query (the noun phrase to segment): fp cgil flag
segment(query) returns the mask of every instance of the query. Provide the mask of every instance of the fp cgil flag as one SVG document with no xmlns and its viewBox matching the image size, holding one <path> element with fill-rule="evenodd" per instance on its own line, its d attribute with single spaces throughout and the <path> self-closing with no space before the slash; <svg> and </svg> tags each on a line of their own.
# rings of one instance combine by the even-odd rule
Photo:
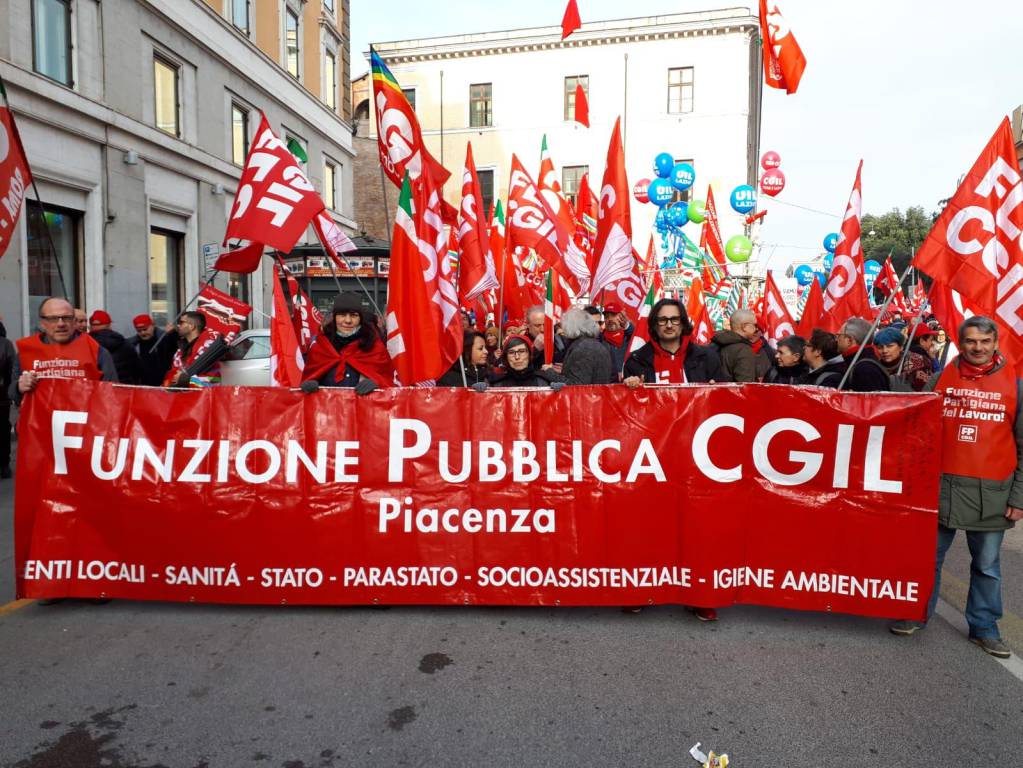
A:
<svg viewBox="0 0 1023 768">
<path fill-rule="evenodd" d="M 219 258 L 214 268 L 242 272 L 253 272 L 258 265 L 263 245 L 286 253 L 290 251 L 316 216 L 325 209 L 325 205 L 284 143 L 273 133 L 265 116 L 261 114 L 260 125 L 242 173 L 225 234 L 224 245 L 230 240 L 238 240 L 260 245 L 247 264 L 235 263 L 233 251 Z"/>
<path fill-rule="evenodd" d="M 0 258 L 5 253 L 18 220 L 26 188 L 31 184 L 32 178 L 27 161 L 14 120 L 13 115 L 7 106 L 0 106 Z"/>
<path fill-rule="evenodd" d="M 377 125 L 379 158 L 385 173 L 396 186 L 401 186 L 404 174 L 408 173 L 411 180 L 416 181 L 426 172 L 436 186 L 441 187 L 450 175 L 444 168 L 426 149 L 415 111 L 409 103 L 396 79 L 379 55 L 371 49 L 371 65 L 373 85 L 373 96 Z"/>
<path fill-rule="evenodd" d="M 873 311 L 867 298 L 864 264 L 861 247 L 861 220 L 862 200 L 861 181 L 862 159 L 858 167 L 853 188 L 847 206 L 834 256 L 832 268 L 823 301 L 822 327 L 832 332 L 837 332 L 849 317 L 873 318 Z"/>
<path fill-rule="evenodd" d="M 764 338 L 774 345 L 781 339 L 795 334 L 795 324 L 778 288 L 774 280 L 772 272 L 768 270 L 763 297 L 763 308 L 759 320 L 760 327 L 763 331 Z"/>
<path fill-rule="evenodd" d="M 796 92 L 806 64 L 806 59 L 780 12 L 776 3 L 769 3 L 765 0 L 760 0 L 760 21 L 762 40 L 765 82 L 769 87 L 785 90 L 789 95 Z"/>
<path fill-rule="evenodd" d="M 1018 360 L 1023 360 L 1023 201 L 1023 185 L 1008 119 L 1004 119 L 934 225 L 912 264 L 961 294 L 965 300 L 998 323 L 1001 330 L 999 341 L 1001 350 Z"/>
</svg>

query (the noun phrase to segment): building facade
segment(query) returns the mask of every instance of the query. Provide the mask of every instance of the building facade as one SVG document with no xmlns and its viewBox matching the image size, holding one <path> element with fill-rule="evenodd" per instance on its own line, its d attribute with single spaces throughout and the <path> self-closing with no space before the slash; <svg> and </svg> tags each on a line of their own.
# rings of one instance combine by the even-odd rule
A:
<svg viewBox="0 0 1023 768">
<path fill-rule="evenodd" d="M 1011 124 L 1017 153 L 1017 157 L 1023 167 L 1023 106 L 1019 106 L 1012 112 Z"/>
<path fill-rule="evenodd" d="M 304 169 L 339 224 L 354 232 L 348 0 L 15 0 L 0 3 L 0 69 L 42 203 L 30 189 L 11 245 L 0 263 L 0 312 L 11 336 L 31 332 L 42 299 L 63 293 L 61 276 L 73 303 L 89 312 L 103 307 L 113 316 L 115 328 L 130 336 L 132 316 L 149 312 L 159 323 L 172 319 L 197 292 L 223 238 L 234 192 L 262 111 L 282 139 L 294 139 L 308 156 Z M 253 304 L 252 325 L 265 325 L 264 309 L 269 307 L 272 272 L 266 264 L 253 275 L 219 275 L 214 285 Z"/>
<path fill-rule="evenodd" d="M 373 44 L 415 106 L 429 151 L 454 174 L 444 189 L 447 200 L 457 205 L 461 191 L 460 178 L 467 144 L 471 141 L 484 199 L 506 198 L 511 154 L 515 153 L 534 175 L 539 169 L 541 141 L 544 134 L 564 192 L 573 197 L 583 174 L 589 172 L 591 188 L 599 192 L 610 134 L 616 118 L 622 119 L 629 182 L 652 177 L 653 156 L 662 151 L 693 163 L 698 174 L 691 196 L 703 199 L 709 183 L 713 185 L 725 237 L 742 230 L 743 221 L 728 208 L 728 194 L 738 184 L 755 183 L 759 145 L 761 92 L 759 24 L 747 7 L 589 23 L 562 42 L 560 26 Z M 355 123 L 373 154 L 360 150 L 356 170 L 359 222 L 375 237 L 385 237 L 381 187 L 375 145 L 376 129 L 369 77 L 353 80 Z M 633 201 L 633 224 L 637 248 L 645 249 L 656 208 Z M 577 84 L 588 93 L 590 129 L 572 121 Z"/>
</svg>

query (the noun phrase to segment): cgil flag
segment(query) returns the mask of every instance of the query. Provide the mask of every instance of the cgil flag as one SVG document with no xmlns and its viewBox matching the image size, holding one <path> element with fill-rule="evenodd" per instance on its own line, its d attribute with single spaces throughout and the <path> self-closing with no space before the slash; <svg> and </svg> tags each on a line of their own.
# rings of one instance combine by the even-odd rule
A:
<svg viewBox="0 0 1023 768">
<path fill-rule="evenodd" d="M 835 249 L 831 272 L 823 299 L 822 328 L 834 333 L 838 332 L 844 322 L 851 317 L 872 318 L 873 312 L 867 296 L 864 263 L 861 246 L 861 226 L 862 192 L 861 180 L 862 160 L 860 160 L 839 235 L 838 243 Z"/>
<path fill-rule="evenodd" d="M 25 152 L 16 127 L 13 114 L 6 103 L 6 94 L 4 94 L 4 106 L 0 106 L 0 204 L 0 259 L 4 255 L 19 218 L 26 188 L 32 183 L 32 177 Z"/>
<path fill-rule="evenodd" d="M 806 60 L 788 25 L 782 16 L 776 3 L 768 4 L 767 0 L 760 0 L 759 6 L 765 83 L 770 87 L 783 90 L 789 95 L 796 92 L 806 65 Z"/>
<path fill-rule="evenodd" d="M 764 337 L 773 347 L 779 340 L 795 334 L 795 324 L 774 279 L 772 271 L 768 271 L 765 284 L 762 305 L 762 309 L 758 322 Z"/>
<path fill-rule="evenodd" d="M 471 143 L 467 143 L 465 164 L 463 174 L 462 199 L 458 216 L 457 240 L 460 253 L 458 278 L 460 303 L 467 305 L 474 301 L 486 291 L 498 287 L 498 280 L 483 208 L 483 200 L 473 157 Z"/>
</svg>

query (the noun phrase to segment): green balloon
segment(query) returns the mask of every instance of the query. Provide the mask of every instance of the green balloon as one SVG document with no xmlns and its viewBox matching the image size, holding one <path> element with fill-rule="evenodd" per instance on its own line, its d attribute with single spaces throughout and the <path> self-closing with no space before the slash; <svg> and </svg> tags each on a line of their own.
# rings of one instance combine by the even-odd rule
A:
<svg viewBox="0 0 1023 768">
<path fill-rule="evenodd" d="M 704 222 L 706 216 L 705 205 L 705 201 L 699 200 L 693 200 L 688 207 L 688 217 L 691 222 L 695 224 L 700 224 Z"/>
<path fill-rule="evenodd" d="M 735 263 L 742 263 L 748 261 L 752 253 L 752 241 L 744 235 L 735 235 L 727 241 L 725 248 L 725 253 L 728 259 Z"/>
</svg>

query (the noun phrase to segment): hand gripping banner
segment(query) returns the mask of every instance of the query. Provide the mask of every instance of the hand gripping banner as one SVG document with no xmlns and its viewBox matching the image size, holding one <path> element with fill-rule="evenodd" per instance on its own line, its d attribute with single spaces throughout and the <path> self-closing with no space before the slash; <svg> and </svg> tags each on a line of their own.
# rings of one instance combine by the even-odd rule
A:
<svg viewBox="0 0 1023 768">
<path fill-rule="evenodd" d="M 392 389 L 361 397 L 348 390 L 297 391 L 222 387 L 171 393 L 102 383 L 47 380 L 25 402 L 19 427 L 16 497 L 16 561 L 18 597 L 97 597 L 228 603 L 614 605 L 670 603 L 714 607 L 745 603 L 899 618 L 923 618 L 933 579 L 937 517 L 939 397 L 931 394 L 861 394 L 771 385 L 564 388 L 561 392 Z"/>
</svg>

